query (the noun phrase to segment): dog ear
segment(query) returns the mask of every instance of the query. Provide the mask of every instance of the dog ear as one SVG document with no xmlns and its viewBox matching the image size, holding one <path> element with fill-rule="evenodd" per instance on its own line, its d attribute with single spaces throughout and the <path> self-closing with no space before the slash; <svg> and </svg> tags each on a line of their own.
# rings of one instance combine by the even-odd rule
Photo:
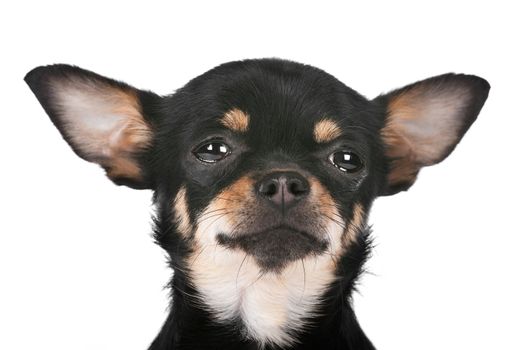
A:
<svg viewBox="0 0 525 350">
<path fill-rule="evenodd" d="M 60 64 L 35 68 L 26 75 L 25 80 L 55 125 L 78 156 L 90 162 L 98 163 L 105 169 L 108 177 L 117 184 L 129 186 L 133 188 L 150 188 L 152 184 L 145 163 L 145 155 L 152 141 L 152 125 L 145 111 L 160 97 L 150 92 L 138 90 L 126 84 L 106 78 L 94 73 L 77 67 Z"/>
<path fill-rule="evenodd" d="M 378 97 L 375 101 L 382 105 L 386 112 L 385 124 L 381 132 L 389 165 L 389 171 L 387 177 L 387 184 L 383 191 L 382 195 L 391 195 L 403 190 L 407 190 L 414 182 L 420 169 L 424 166 L 429 166 L 440 162 L 452 152 L 470 126 L 475 120 L 487 98 L 490 86 L 487 81 L 477 76 L 458 74 L 446 74 L 420 81 Z"/>
</svg>

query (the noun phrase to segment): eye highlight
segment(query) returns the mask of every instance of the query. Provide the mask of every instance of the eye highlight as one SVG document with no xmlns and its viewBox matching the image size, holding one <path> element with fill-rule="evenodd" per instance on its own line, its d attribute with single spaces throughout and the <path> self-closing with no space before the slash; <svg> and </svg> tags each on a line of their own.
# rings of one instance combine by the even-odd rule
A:
<svg viewBox="0 0 525 350">
<path fill-rule="evenodd" d="M 231 152 L 230 147 L 226 144 L 222 142 L 218 141 L 211 141 L 200 145 L 192 152 L 197 159 L 203 162 L 208 163 L 215 163 L 223 159 L 228 156 Z"/>
<path fill-rule="evenodd" d="M 361 170 L 364 165 L 360 157 L 354 152 L 347 150 L 338 151 L 333 153 L 328 157 L 330 161 L 335 167 L 344 172 L 351 173 L 355 173 Z"/>
</svg>

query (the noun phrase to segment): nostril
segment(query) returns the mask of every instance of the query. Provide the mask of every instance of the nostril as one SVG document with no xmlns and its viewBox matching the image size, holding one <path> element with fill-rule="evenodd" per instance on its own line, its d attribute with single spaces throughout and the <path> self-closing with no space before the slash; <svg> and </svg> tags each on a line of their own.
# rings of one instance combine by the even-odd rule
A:
<svg viewBox="0 0 525 350">
<path fill-rule="evenodd" d="M 289 180 L 287 184 L 288 190 L 290 193 L 296 196 L 300 196 L 307 193 L 308 191 L 308 186 L 302 181 L 299 179 L 293 178 Z"/>
<path fill-rule="evenodd" d="M 264 195 L 270 197 L 274 196 L 278 191 L 278 187 L 276 182 L 274 181 L 265 181 L 267 182 L 263 182 L 259 187 L 259 192 Z"/>
</svg>

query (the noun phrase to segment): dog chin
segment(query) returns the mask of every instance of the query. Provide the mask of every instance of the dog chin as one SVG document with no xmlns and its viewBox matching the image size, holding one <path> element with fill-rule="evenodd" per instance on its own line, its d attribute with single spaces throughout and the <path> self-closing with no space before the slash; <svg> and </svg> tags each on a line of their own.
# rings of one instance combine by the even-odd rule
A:
<svg viewBox="0 0 525 350">
<path fill-rule="evenodd" d="M 284 268 L 288 263 L 313 255 L 319 255 L 326 251 L 328 243 L 307 232 L 298 230 L 289 227 L 281 226 L 254 233 L 237 234 L 233 237 L 223 233 L 217 235 L 218 244 L 233 249 L 240 249 L 252 256 L 263 271 L 268 272 L 278 272 Z"/>
</svg>

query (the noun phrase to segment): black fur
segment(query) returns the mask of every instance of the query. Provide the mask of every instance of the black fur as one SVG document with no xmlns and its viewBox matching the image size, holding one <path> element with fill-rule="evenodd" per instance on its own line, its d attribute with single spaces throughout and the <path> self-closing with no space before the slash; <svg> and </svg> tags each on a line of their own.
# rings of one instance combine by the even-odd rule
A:
<svg viewBox="0 0 525 350">
<path fill-rule="evenodd" d="M 197 291 L 189 279 L 186 257 L 193 251 L 191 240 L 182 237 L 174 224 L 173 201 L 182 184 L 186 185 L 190 221 L 195 222 L 197 216 L 219 192 L 249 172 L 260 178 L 265 175 L 267 169 L 287 167 L 312 175 L 327 189 L 337 204 L 345 227 L 353 219 L 356 203 L 360 203 L 367 213 L 375 197 L 407 189 L 411 184 L 398 188 L 390 188 L 386 181 L 391 160 L 386 157 L 381 132 L 387 116 L 387 103 L 402 89 L 370 101 L 325 72 L 307 65 L 275 59 L 232 62 L 219 66 L 196 78 L 170 96 L 160 97 L 150 92 L 144 92 L 75 67 L 60 65 L 38 68 L 27 75 L 26 80 L 53 121 L 59 129 L 65 128 L 56 117 L 46 84 L 48 76 L 77 76 L 137 91 L 147 123 L 151 126 L 154 136 L 151 146 L 136 156 L 146 177 L 143 183 L 124 183 L 136 188 L 149 188 L 153 190 L 157 214 L 155 220 L 155 241 L 169 253 L 169 263 L 174 272 L 170 285 L 172 301 L 169 316 L 149 350 L 188 349 L 260 349 L 259 345 L 246 337 L 240 320 L 223 323 L 216 322 L 200 299 Z M 293 349 L 339 349 L 366 350 L 374 348 L 359 326 L 349 298 L 370 251 L 370 233 L 366 228 L 358 232 L 356 240 L 338 260 L 338 278 L 325 293 L 320 316 L 311 320 L 311 325 L 301 332 Z M 261 250 L 261 240 L 248 236 L 235 241 L 224 237 L 222 244 L 242 247 L 258 257 L 263 265 L 278 269 L 297 253 L 298 257 L 324 250 L 323 243 L 306 235 L 301 246 L 292 246 L 281 258 L 275 251 L 276 247 Z M 459 75 L 444 75 L 425 84 L 468 84 L 476 96 L 465 113 L 461 136 L 473 122 L 487 97 L 488 83 L 478 77 Z M 198 145 L 211 138 L 220 138 L 232 146 L 233 152 L 227 159 L 213 166 L 197 161 L 192 152 Z M 328 156 L 338 149 L 353 149 L 365 165 L 361 172 L 354 174 L 343 173 L 328 161 Z M 222 128 L 218 119 L 234 106 L 251 115 L 249 130 L 246 135 L 239 135 Z M 313 125 L 323 117 L 329 117 L 339 124 L 344 136 L 334 142 L 319 145 L 312 138 Z M 265 214 L 255 218 L 251 225 L 263 232 L 277 217 L 269 208 Z M 312 227 L 307 218 L 298 214 L 291 225 Z M 287 241 L 294 241 L 295 234 L 287 232 Z M 443 157 L 452 151 L 454 143 Z"/>
</svg>

